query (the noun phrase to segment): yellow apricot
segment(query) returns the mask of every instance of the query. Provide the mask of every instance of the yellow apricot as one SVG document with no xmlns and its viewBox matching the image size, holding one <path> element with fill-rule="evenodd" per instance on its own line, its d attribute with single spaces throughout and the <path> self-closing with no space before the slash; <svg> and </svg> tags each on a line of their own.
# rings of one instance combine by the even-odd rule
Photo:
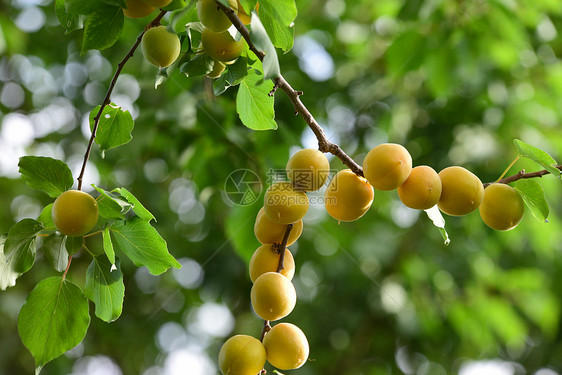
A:
<svg viewBox="0 0 562 375">
<path fill-rule="evenodd" d="M 219 367 L 222 374 L 227 375 L 257 375 L 262 369 L 265 364 L 266 358 L 266 353 L 263 344 L 256 338 L 246 335 L 235 335 L 227 340 L 223 345 L 220 350 L 218 358 Z"/>
<path fill-rule="evenodd" d="M 417 166 L 411 170 L 411 172 L 408 178 L 402 185 L 397 188 L 398 195 L 403 204 L 411 208 L 423 210 L 428 209 L 437 204 L 441 195 L 442 186 L 440 177 L 434 169 L 428 166 Z"/>
<path fill-rule="evenodd" d="M 99 211 L 97 202 L 92 196 L 84 192 L 77 190 L 70 190 L 61 194 L 55 201 L 52 207 L 52 218 L 57 228 L 62 234 L 70 236 L 82 236 L 91 230 L 96 224 L 98 220 L 98 215 Z"/>
<path fill-rule="evenodd" d="M 147 4 L 157 8 L 162 8 L 168 5 L 173 1 L 171 0 L 141 0 L 143 1 Z"/>
<path fill-rule="evenodd" d="M 263 274 L 269 272 L 276 272 L 279 263 L 280 253 L 277 248 L 278 247 L 271 244 L 267 244 L 259 247 L 252 255 L 249 265 L 249 274 L 252 282 L 255 282 L 256 279 Z M 284 257 L 283 268 L 280 273 L 291 281 L 295 272 L 295 266 L 294 259 L 288 248 L 286 248 Z"/>
<path fill-rule="evenodd" d="M 365 177 L 374 188 L 378 190 L 388 191 L 398 188 L 408 177 L 412 168 L 412 158 L 408 151 L 402 146 L 398 144 L 387 143 L 376 146 L 367 153 L 363 163 L 363 170 Z"/>
<path fill-rule="evenodd" d="M 288 224 L 296 222 L 304 217 L 309 207 L 309 201 L 306 193 L 295 190 L 290 182 L 277 182 L 269 187 L 264 196 L 264 212 L 268 219 L 276 223 L 283 224 Z"/>
<path fill-rule="evenodd" d="M 215 60 L 213 65 L 213 69 L 206 75 L 209 78 L 214 79 L 219 78 L 225 69 L 226 65 L 224 63 Z"/>
<path fill-rule="evenodd" d="M 201 40 L 204 51 L 207 55 L 216 60 L 223 62 L 228 62 L 239 57 L 244 47 L 245 42 L 243 38 L 237 41 L 232 37 L 228 31 L 219 32 L 215 32 L 207 28 L 202 31 Z"/>
<path fill-rule="evenodd" d="M 147 16 L 151 14 L 156 8 L 146 3 L 141 0 L 125 0 L 126 8 L 123 9 L 123 12 L 126 17 L 133 18 L 142 18 Z"/>
<path fill-rule="evenodd" d="M 158 26 L 147 30 L 143 36 L 141 46 L 142 52 L 146 59 L 152 64 L 159 67 L 166 67 L 172 64 L 179 56 L 181 49 L 181 44 L 177 34 L 168 32 L 165 26 Z"/>
<path fill-rule="evenodd" d="M 523 218 L 524 210 L 524 203 L 522 198 L 518 192 L 509 185 L 498 183 L 492 183 L 484 189 L 484 196 L 481 204 L 479 208 L 480 215 L 483 221 L 491 228 L 497 230 L 506 231 L 515 228 Z"/>
<path fill-rule="evenodd" d="M 309 345 L 306 337 L 302 330 L 293 324 L 289 323 L 279 323 L 272 327 L 264 338 L 263 343 L 266 350 L 266 357 L 268 362 L 275 367 L 281 370 L 288 370 L 300 368 L 307 361 L 309 354 Z"/>
<path fill-rule="evenodd" d="M 442 191 L 438 206 L 441 211 L 452 216 L 463 216 L 477 209 L 481 204 L 484 194 L 484 189 L 482 183 L 478 177 L 463 167 L 455 166 L 445 168 L 438 173 L 442 183 Z"/>
<path fill-rule="evenodd" d="M 296 292 L 294 286 L 288 278 L 276 272 L 267 272 L 258 277 L 255 281 L 251 289 L 251 303 L 255 313 L 261 318 L 265 320 L 274 321 L 282 318 L 286 316 L 294 309 L 296 302 Z"/>
<path fill-rule="evenodd" d="M 238 0 L 237 0 L 238 10 L 237 17 L 241 20 L 244 25 L 249 25 L 251 22 L 251 15 L 247 14 L 242 6 Z M 259 7 L 259 3 L 257 3 L 255 9 L 258 14 L 260 13 L 258 11 Z"/>
<path fill-rule="evenodd" d="M 257 215 L 254 227 L 254 232 L 256 237 L 261 244 L 268 244 L 281 243 L 283 239 L 287 226 L 282 224 L 276 223 L 267 218 L 265 214 L 264 207 L 262 207 Z M 287 246 L 293 244 L 301 235 L 303 228 L 303 224 L 302 220 L 298 220 L 297 222 L 293 223 L 293 227 L 288 237 Z"/>
<path fill-rule="evenodd" d="M 215 32 L 221 32 L 227 30 L 232 24 L 224 12 L 218 7 L 217 3 L 213 0 L 198 0 L 197 5 L 197 11 L 198 17 L 201 23 L 206 27 Z M 238 11 L 238 6 L 236 0 L 228 0 L 230 6 L 234 11 Z"/>
<path fill-rule="evenodd" d="M 337 173 L 330 182 L 326 190 L 324 198 L 326 210 L 331 216 L 339 221 L 354 221 L 360 218 L 368 211 L 372 204 L 374 197 L 374 189 L 365 178 L 358 176 L 349 169 L 345 169 Z"/>
<path fill-rule="evenodd" d="M 330 165 L 326 156 L 320 151 L 316 149 L 303 149 L 294 154 L 289 160 L 286 167 L 287 176 L 297 190 L 310 191 L 314 191 L 320 189 L 325 183 L 329 174 Z"/>
</svg>

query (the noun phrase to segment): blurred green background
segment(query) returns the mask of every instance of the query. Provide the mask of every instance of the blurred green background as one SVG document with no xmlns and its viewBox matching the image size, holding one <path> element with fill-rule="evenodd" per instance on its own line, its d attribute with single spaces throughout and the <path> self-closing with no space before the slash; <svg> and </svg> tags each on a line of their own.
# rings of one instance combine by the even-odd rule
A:
<svg viewBox="0 0 562 375">
<path fill-rule="evenodd" d="M 320 204 L 310 207 L 302 237 L 292 248 L 297 266 L 294 282 L 298 295 L 297 308 L 284 320 L 298 325 L 307 335 L 311 349 L 309 363 L 290 374 L 551 375 L 562 373 L 561 299 L 562 295 L 562 207 L 560 182 L 548 175 L 541 180 L 551 207 L 550 223 L 540 223 L 527 212 L 519 227 L 507 233 L 496 232 L 483 225 L 477 212 L 461 218 L 445 217 L 451 242 L 447 248 L 426 215 L 403 207 L 395 192 L 377 192 L 372 209 L 358 222 L 337 224 Z M 360 163 L 369 148 L 386 141 L 401 143 L 410 150 L 415 165 L 427 164 L 438 170 L 450 165 L 465 165 L 485 182 L 494 181 L 516 156 L 512 141 L 516 137 L 562 159 L 562 28 L 562 7 L 559 0 L 510 1 L 368 0 L 298 0 L 294 50 L 279 57 L 282 71 L 333 140 Z M 183 267 L 155 277 L 123 260 L 126 293 L 122 317 L 111 325 L 94 318 L 83 344 L 44 367 L 43 374 L 88 374 L 197 375 L 216 374 L 216 355 L 225 339 L 234 334 L 260 335 L 262 323 L 252 312 L 249 301 L 250 282 L 246 262 L 259 244 L 253 235 L 253 221 L 263 201 L 244 206 L 233 205 L 224 192 L 228 176 L 239 168 L 254 171 L 266 187 L 269 170 L 283 168 L 290 155 L 301 147 L 316 147 L 315 138 L 281 91 L 276 94 L 277 131 L 253 132 L 241 125 L 235 110 L 235 87 L 218 98 L 212 95 L 212 82 L 201 77 L 188 79 L 173 68 L 167 81 L 154 90 L 157 71 L 137 53 L 124 69 L 112 100 L 132 112 L 136 120 L 131 143 L 108 152 L 103 160 L 95 147 L 85 178 L 86 187 L 93 183 L 107 190 L 125 185 L 157 218 L 156 226 Z M 35 217 L 50 200 L 45 194 L 30 189 L 18 178 L 17 163 L 21 155 L 42 155 L 64 159 L 77 174 L 87 144 L 87 115 L 102 100 L 116 65 L 151 18 L 126 21 L 122 37 L 111 49 L 80 55 L 82 30 L 66 35 L 57 21 L 52 0 L 4 0 L 0 4 L 0 202 L 0 233 L 24 217 Z M 39 256 L 37 263 L 14 287 L 0 293 L 0 374 L 33 374 L 33 359 L 17 337 L 17 314 L 28 293 L 42 278 L 56 274 Z M 83 253 L 73 260 L 68 277 L 82 285 L 89 258 Z M 519 161 L 510 172 L 539 170 L 532 162 Z M 343 169 L 341 161 L 332 158 L 332 169 Z"/>
</svg>

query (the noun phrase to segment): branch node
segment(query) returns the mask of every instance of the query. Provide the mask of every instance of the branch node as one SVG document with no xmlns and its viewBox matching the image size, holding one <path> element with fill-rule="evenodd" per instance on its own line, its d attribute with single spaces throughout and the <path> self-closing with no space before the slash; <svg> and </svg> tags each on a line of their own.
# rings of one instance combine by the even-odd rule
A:
<svg viewBox="0 0 562 375">
<path fill-rule="evenodd" d="M 304 96 L 304 92 L 302 91 L 295 91 L 295 95 L 298 97 L 302 96 L 303 94 Z"/>
</svg>

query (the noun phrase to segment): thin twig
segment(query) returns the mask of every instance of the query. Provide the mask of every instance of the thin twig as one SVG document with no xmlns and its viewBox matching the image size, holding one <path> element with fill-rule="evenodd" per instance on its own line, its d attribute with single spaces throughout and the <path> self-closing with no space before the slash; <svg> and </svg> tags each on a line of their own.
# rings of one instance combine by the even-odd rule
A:
<svg viewBox="0 0 562 375">
<path fill-rule="evenodd" d="M 506 177 L 496 182 L 499 183 L 508 184 L 516 181 L 521 179 L 525 179 L 541 177 L 551 173 L 545 169 L 539 171 L 527 173 L 523 170 L 514 175 Z M 552 167 L 562 171 L 562 165 L 557 165 Z M 484 184 L 484 187 L 486 187 L 493 183 L 491 182 Z"/>
<path fill-rule="evenodd" d="M 279 259 L 278 266 L 276 270 L 277 273 L 280 273 L 284 268 L 284 261 L 286 248 L 288 240 L 290 233 L 294 226 L 294 224 L 288 224 L 285 232 L 284 235 L 283 239 L 278 248 L 279 254 Z"/>
<path fill-rule="evenodd" d="M 161 10 L 161 12 L 152 20 L 138 37 L 135 43 L 118 65 L 117 69 L 113 77 L 107 92 L 98 112 L 95 117 L 91 135 L 84 157 L 80 173 L 77 179 L 78 183 L 77 189 L 81 191 L 85 170 L 90 154 L 104 108 L 111 103 L 110 98 L 119 76 L 124 66 L 130 58 L 131 58 L 141 42 L 144 34 L 149 28 L 159 25 L 161 20 L 167 11 Z"/>
</svg>

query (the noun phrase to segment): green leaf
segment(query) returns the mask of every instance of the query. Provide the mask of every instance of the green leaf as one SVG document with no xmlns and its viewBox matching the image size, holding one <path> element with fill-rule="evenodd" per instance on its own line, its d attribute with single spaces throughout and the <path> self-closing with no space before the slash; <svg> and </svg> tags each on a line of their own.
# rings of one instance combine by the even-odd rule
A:
<svg viewBox="0 0 562 375">
<path fill-rule="evenodd" d="M 43 209 L 37 220 L 42 224 L 44 228 L 55 229 L 56 229 L 56 227 L 52 218 L 52 211 L 53 203 L 51 203 L 43 208 Z"/>
<path fill-rule="evenodd" d="M 62 235 L 58 233 L 53 233 L 45 238 L 41 247 L 41 249 L 44 253 L 46 258 L 49 263 L 56 271 L 60 272 L 64 272 L 68 264 L 68 259 L 69 255 L 66 249 L 66 240 L 67 236 Z"/>
<path fill-rule="evenodd" d="M 73 255 L 80 251 L 84 243 L 84 239 L 83 236 L 67 236 L 66 240 L 65 247 L 69 255 Z"/>
<path fill-rule="evenodd" d="M 185 31 L 185 26 L 186 24 L 199 21 L 197 14 L 196 5 L 196 1 L 190 1 L 186 7 L 180 9 L 174 10 L 171 14 L 169 19 L 169 23 L 167 27 L 170 32 L 180 33 Z M 169 5 L 170 7 L 173 2 Z M 168 7 L 164 8 L 167 10 Z"/>
<path fill-rule="evenodd" d="M 229 87 L 237 85 L 248 75 L 248 59 L 245 57 L 239 57 L 236 62 L 230 65 L 227 65 L 225 70 L 222 75 L 218 78 L 214 80 L 213 85 L 213 91 L 216 96 L 220 95 L 226 91 Z"/>
<path fill-rule="evenodd" d="M 122 8 L 114 6 L 108 6 L 104 5 L 96 9 L 88 18 L 85 24 L 82 49 L 81 54 L 85 54 L 89 50 L 94 49 L 103 50 L 113 45 L 118 39 L 124 26 L 124 17 Z"/>
<path fill-rule="evenodd" d="M 34 263 L 36 254 L 36 242 L 37 234 L 44 228 L 38 221 L 28 218 L 22 220 L 11 227 L 9 231 L 8 236 L 4 245 L 4 252 L 6 259 L 11 265 L 12 269 L 16 272 L 21 273 L 25 273 L 31 268 Z"/>
<path fill-rule="evenodd" d="M 51 277 L 43 280 L 31 291 L 20 311 L 18 319 L 18 330 L 23 344 L 28 348 L 35 359 L 35 363 L 38 371 L 47 363 L 79 344 L 85 336 L 90 322 L 88 300 L 76 285 L 59 277 Z"/>
<path fill-rule="evenodd" d="M 272 41 L 273 45 L 281 49 L 286 52 L 290 50 L 293 46 L 294 29 L 292 26 L 297 14 L 297 8 L 294 0 L 260 0 L 259 16 L 267 33 Z M 254 21 L 255 15 L 252 15 L 252 26 Z"/>
<path fill-rule="evenodd" d="M 115 264 L 115 254 L 112 241 L 111 238 L 110 232 L 110 228 L 109 227 L 105 227 L 102 233 L 103 237 L 103 245 L 104 251 L 111 264 Z"/>
<path fill-rule="evenodd" d="M 55 0 L 55 12 L 58 19 L 60 23 L 65 29 L 65 34 L 69 34 L 71 32 L 75 30 L 81 29 L 83 26 L 82 17 L 78 13 L 67 10 L 66 4 L 67 0 Z"/>
<path fill-rule="evenodd" d="M 256 70 L 252 70 L 244 80 L 239 85 L 239 89 L 237 94 L 236 103 L 237 111 L 243 124 L 249 128 L 255 130 L 260 130 L 277 129 L 277 125 L 274 119 L 274 98 L 268 95 L 273 88 L 273 82 L 269 81 L 265 81 L 260 85 L 257 84 L 262 81 L 263 76 L 257 74 Z"/>
<path fill-rule="evenodd" d="M 243 6 L 242 7 L 244 10 L 246 14 L 250 14 L 252 10 L 254 10 L 256 6 L 257 2 L 257 0 L 239 0 L 239 4 Z"/>
<path fill-rule="evenodd" d="M 252 255 L 259 244 L 251 230 L 247 231 L 241 229 L 252 225 L 255 220 L 257 213 L 256 208 L 252 206 L 234 206 L 229 212 L 225 222 L 225 229 L 228 237 L 228 241 L 233 244 L 236 252 L 245 262 L 249 264 Z"/>
<path fill-rule="evenodd" d="M 104 321 L 111 322 L 117 319 L 121 315 L 125 289 L 123 281 L 123 275 L 120 269 L 120 263 L 118 259 L 116 264 L 111 263 L 105 255 L 94 256 L 93 260 L 87 270 L 86 277 L 85 294 L 95 305 L 95 312 L 96 316 Z"/>
<path fill-rule="evenodd" d="M 534 161 L 540 165 L 548 171 L 554 176 L 560 178 L 562 172 L 553 166 L 558 164 L 555 159 L 550 156 L 549 154 L 542 150 L 528 144 L 518 139 L 514 139 L 514 144 L 517 149 L 520 156 L 529 158 Z"/>
<path fill-rule="evenodd" d="M 102 3 L 115 6 L 122 8 L 126 8 L 126 4 L 125 0 L 101 0 Z"/>
<path fill-rule="evenodd" d="M 4 253 L 4 246 L 7 236 L 8 235 L 4 234 L 0 236 L 0 290 L 4 290 L 15 285 L 17 278 L 22 274 L 13 270 L 12 263 L 8 261 Z"/>
<path fill-rule="evenodd" d="M 131 204 L 136 215 L 142 219 L 147 221 L 156 220 L 152 213 L 146 209 L 136 197 L 125 188 L 116 188 L 111 192 L 115 192 L 119 194 L 127 200 Z"/>
<path fill-rule="evenodd" d="M 78 14 L 86 15 L 90 14 L 97 9 L 102 6 L 101 0 L 66 0 L 66 6 L 67 12 Z"/>
<path fill-rule="evenodd" d="M 529 179 L 522 179 L 515 182 L 513 187 L 520 193 L 525 203 L 530 210 L 534 217 L 541 221 L 547 222 L 547 218 L 549 214 L 549 207 L 542 186 L 536 181 Z"/>
<path fill-rule="evenodd" d="M 171 267 L 178 268 L 182 266 L 169 254 L 166 242 L 152 226 L 146 221 L 138 217 L 134 217 L 126 222 L 120 222 L 111 227 L 111 231 L 114 243 L 118 248 L 121 251 L 138 266 L 146 266 L 152 275 L 158 275 L 164 272 Z"/>
<path fill-rule="evenodd" d="M 28 156 L 24 156 L 19 159 L 19 171 L 23 179 L 30 188 L 40 190 L 48 194 L 50 197 L 55 198 L 72 187 L 73 181 L 72 173 L 67 165 L 62 161 L 48 157 Z"/>
<path fill-rule="evenodd" d="M 190 60 L 181 65 L 180 69 L 181 73 L 184 73 L 187 77 L 191 77 L 205 75 L 210 72 L 213 68 L 214 62 L 212 58 L 205 54 L 197 54 Z"/>
<path fill-rule="evenodd" d="M 430 209 L 424 210 L 433 224 L 439 231 L 443 239 L 445 247 L 450 244 L 450 239 L 447 232 L 445 228 L 445 221 L 441 213 L 436 205 Z"/>
<path fill-rule="evenodd" d="M 132 116 L 129 111 L 125 111 L 120 107 L 113 103 L 112 103 L 104 107 L 96 133 L 95 141 L 99 146 L 103 157 L 104 157 L 105 151 L 128 143 L 132 138 L 131 134 L 133 129 L 134 123 Z M 89 116 L 90 130 L 93 130 L 94 123 L 94 119 L 99 112 L 100 106 L 98 106 L 91 111 Z"/>
<path fill-rule="evenodd" d="M 108 219 L 125 220 L 125 214 L 131 209 L 131 204 L 121 199 L 116 197 L 108 192 L 92 184 L 92 186 L 101 194 L 97 201 L 99 209 L 99 215 L 104 218 Z"/>
<path fill-rule="evenodd" d="M 259 18 L 254 13 L 251 19 L 251 40 L 256 47 L 258 49 L 264 52 L 265 56 L 262 63 L 263 66 L 264 80 L 276 78 L 280 76 L 280 68 L 276 50 Z"/>
<path fill-rule="evenodd" d="M 186 0 L 172 0 L 170 4 L 163 8 L 164 10 L 169 11 L 182 10 L 187 7 L 188 3 Z M 191 6 L 195 6 L 195 1 L 189 1 L 189 5 Z"/>
</svg>

